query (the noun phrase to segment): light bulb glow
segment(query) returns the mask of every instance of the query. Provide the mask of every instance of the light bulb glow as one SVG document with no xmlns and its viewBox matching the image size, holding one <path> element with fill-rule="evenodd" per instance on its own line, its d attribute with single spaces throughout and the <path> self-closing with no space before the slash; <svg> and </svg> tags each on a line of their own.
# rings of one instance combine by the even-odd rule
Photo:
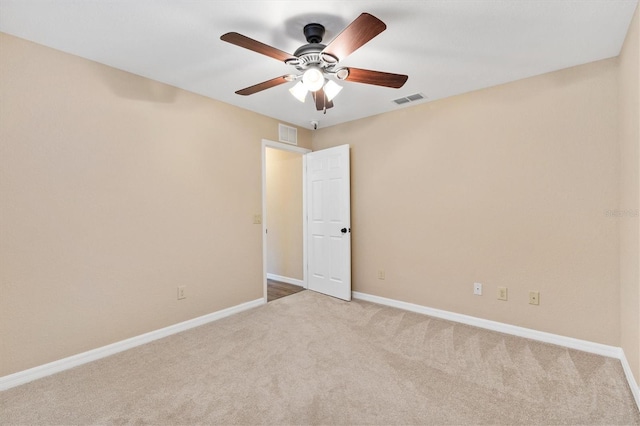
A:
<svg viewBox="0 0 640 426">
<path fill-rule="evenodd" d="M 326 95 L 328 101 L 332 101 L 338 94 L 342 89 L 343 87 L 339 85 L 333 81 L 329 80 L 325 85 L 324 88 L 324 92 Z"/>
<path fill-rule="evenodd" d="M 307 90 L 314 92 L 320 89 L 324 84 L 324 77 L 322 71 L 316 67 L 311 67 L 305 71 L 302 78 L 302 82 Z"/>
<path fill-rule="evenodd" d="M 305 103 L 306 96 L 308 91 L 307 89 L 301 81 L 298 82 L 298 83 L 289 89 L 290 93 L 297 99 L 301 102 Z"/>
</svg>

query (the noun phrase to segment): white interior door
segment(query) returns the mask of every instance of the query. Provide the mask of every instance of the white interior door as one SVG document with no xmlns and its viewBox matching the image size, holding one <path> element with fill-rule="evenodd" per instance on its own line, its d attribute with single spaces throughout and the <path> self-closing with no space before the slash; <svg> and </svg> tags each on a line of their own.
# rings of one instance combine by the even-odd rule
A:
<svg viewBox="0 0 640 426">
<path fill-rule="evenodd" d="M 307 216 L 308 289 L 346 300 L 351 300 L 351 245 L 350 212 L 350 170 L 349 145 L 344 145 L 306 154 Z"/>
</svg>

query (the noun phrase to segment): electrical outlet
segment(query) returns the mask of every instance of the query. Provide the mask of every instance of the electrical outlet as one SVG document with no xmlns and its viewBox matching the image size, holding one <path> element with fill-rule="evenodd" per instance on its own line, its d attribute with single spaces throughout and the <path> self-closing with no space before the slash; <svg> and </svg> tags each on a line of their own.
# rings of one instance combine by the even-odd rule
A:
<svg viewBox="0 0 640 426">
<path fill-rule="evenodd" d="M 178 286 L 177 289 L 177 298 L 178 300 L 185 299 L 186 297 L 186 286 Z"/>
<path fill-rule="evenodd" d="M 254 214 L 253 219 L 253 224 L 261 224 L 262 222 L 262 215 L 260 214 Z"/>
<path fill-rule="evenodd" d="M 497 295 L 498 300 L 508 301 L 508 292 L 506 287 L 498 287 L 498 297 Z"/>
<path fill-rule="evenodd" d="M 539 296 L 540 298 L 539 291 L 530 291 L 529 294 L 529 304 L 534 305 L 539 305 L 540 301 Z"/>
<path fill-rule="evenodd" d="M 482 295 L 482 284 L 480 283 L 474 283 L 474 295 Z"/>
<path fill-rule="evenodd" d="M 385 271 L 383 270 L 378 270 L 378 279 L 381 280 L 385 280 Z"/>
</svg>

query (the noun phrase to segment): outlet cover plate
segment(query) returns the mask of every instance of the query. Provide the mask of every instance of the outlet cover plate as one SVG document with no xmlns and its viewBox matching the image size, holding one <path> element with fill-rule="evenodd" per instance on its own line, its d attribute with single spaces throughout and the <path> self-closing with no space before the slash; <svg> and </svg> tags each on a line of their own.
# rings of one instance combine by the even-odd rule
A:
<svg viewBox="0 0 640 426">
<path fill-rule="evenodd" d="M 186 286 L 179 286 L 177 289 L 177 298 L 178 300 L 185 299 L 186 297 Z"/>
<path fill-rule="evenodd" d="M 540 301 L 539 297 L 539 292 L 537 291 L 530 291 L 529 294 L 529 304 L 534 305 L 539 305 Z"/>
<path fill-rule="evenodd" d="M 482 295 L 482 283 L 474 283 L 474 295 Z"/>
<path fill-rule="evenodd" d="M 506 287 L 498 287 L 498 294 L 497 296 L 498 300 L 508 301 L 508 291 Z"/>
</svg>

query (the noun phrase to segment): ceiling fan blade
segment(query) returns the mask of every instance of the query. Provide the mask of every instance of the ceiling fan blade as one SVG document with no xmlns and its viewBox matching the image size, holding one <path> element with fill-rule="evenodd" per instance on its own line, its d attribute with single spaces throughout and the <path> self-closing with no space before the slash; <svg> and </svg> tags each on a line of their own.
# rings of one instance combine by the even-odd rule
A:
<svg viewBox="0 0 640 426">
<path fill-rule="evenodd" d="M 252 86 L 236 91 L 235 93 L 240 95 L 244 95 L 244 96 L 253 94 L 288 82 L 289 74 L 284 76 L 276 77 L 276 78 L 262 82 Z"/>
<path fill-rule="evenodd" d="M 345 80 L 353 82 L 383 86 L 393 88 L 399 88 L 403 86 L 409 77 L 405 75 L 376 71 L 349 67 L 348 69 L 349 73 Z"/>
<path fill-rule="evenodd" d="M 326 94 L 322 88 L 317 91 L 312 93 L 315 104 L 318 111 L 322 111 L 326 109 L 332 108 L 334 106 L 333 102 L 328 100 Z"/>
<path fill-rule="evenodd" d="M 322 53 L 328 54 L 340 61 L 368 42 L 386 29 L 386 25 L 379 19 L 367 13 L 363 13 L 357 18 L 335 38 L 326 46 Z"/>
<path fill-rule="evenodd" d="M 290 59 L 297 59 L 290 54 L 240 34 L 235 32 L 230 32 L 220 36 L 221 40 L 253 51 L 270 57 L 283 62 Z"/>
</svg>

